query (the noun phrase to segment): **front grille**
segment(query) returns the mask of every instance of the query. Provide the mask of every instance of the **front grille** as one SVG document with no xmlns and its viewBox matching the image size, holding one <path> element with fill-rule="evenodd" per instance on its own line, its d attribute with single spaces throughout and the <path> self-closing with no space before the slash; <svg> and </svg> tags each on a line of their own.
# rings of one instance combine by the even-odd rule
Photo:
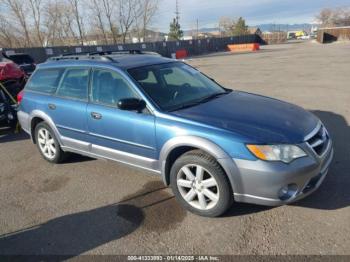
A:
<svg viewBox="0 0 350 262">
<path fill-rule="evenodd" d="M 320 156 L 325 152 L 328 146 L 329 140 L 329 136 L 327 131 L 323 125 L 320 125 L 318 129 L 311 137 L 306 140 L 306 141 L 310 147 L 314 150 L 317 155 Z"/>
</svg>

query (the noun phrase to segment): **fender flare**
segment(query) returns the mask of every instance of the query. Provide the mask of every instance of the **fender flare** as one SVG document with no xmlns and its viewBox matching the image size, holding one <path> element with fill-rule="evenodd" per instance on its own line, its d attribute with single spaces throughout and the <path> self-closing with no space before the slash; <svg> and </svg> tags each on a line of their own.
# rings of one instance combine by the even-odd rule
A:
<svg viewBox="0 0 350 262">
<path fill-rule="evenodd" d="M 214 157 L 218 162 L 224 170 L 230 182 L 233 192 L 240 192 L 241 184 L 240 174 L 236 165 L 235 164 L 233 159 L 220 147 L 216 144 L 209 140 L 201 137 L 193 136 L 179 136 L 171 139 L 166 142 L 163 146 L 160 152 L 159 162 L 161 170 L 161 174 L 163 181 L 166 185 L 169 185 L 169 174 L 166 173 L 166 164 L 167 158 L 172 151 L 177 148 L 183 146 L 188 146 L 200 149 Z"/>
<path fill-rule="evenodd" d="M 30 115 L 30 119 L 29 121 L 30 127 L 30 131 L 32 127 L 32 123 L 33 119 L 37 117 L 43 119 L 49 126 L 53 131 L 56 138 L 61 146 L 63 145 L 61 139 L 59 132 L 56 126 L 51 118 L 47 114 L 42 111 L 38 110 L 33 110 Z M 31 133 L 32 140 L 34 143 L 34 134 Z"/>
</svg>

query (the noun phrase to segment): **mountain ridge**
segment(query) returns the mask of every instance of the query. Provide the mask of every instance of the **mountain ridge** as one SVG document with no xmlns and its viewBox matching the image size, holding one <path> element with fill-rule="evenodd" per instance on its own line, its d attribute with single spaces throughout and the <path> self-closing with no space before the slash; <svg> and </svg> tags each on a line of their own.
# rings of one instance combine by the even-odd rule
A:
<svg viewBox="0 0 350 262">
<path fill-rule="evenodd" d="M 291 31 L 304 30 L 308 31 L 313 26 L 317 26 L 317 24 L 306 23 L 294 24 L 284 24 L 264 23 L 266 24 L 250 25 L 248 26 L 251 27 L 259 27 L 262 32 L 269 31 Z M 205 28 L 200 28 L 198 31 L 202 33 L 208 33 L 221 30 L 217 27 L 203 27 Z M 197 30 L 184 30 L 184 34 L 194 32 Z"/>
</svg>

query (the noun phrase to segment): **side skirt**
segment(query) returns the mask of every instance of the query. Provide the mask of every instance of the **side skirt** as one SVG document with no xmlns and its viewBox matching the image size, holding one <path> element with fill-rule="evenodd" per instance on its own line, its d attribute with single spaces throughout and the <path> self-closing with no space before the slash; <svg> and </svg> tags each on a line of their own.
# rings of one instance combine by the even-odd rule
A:
<svg viewBox="0 0 350 262">
<path fill-rule="evenodd" d="M 105 159 L 114 161 L 129 165 L 134 167 L 149 171 L 153 173 L 160 174 L 159 161 L 157 160 L 144 157 L 133 154 L 104 147 L 80 141 L 64 137 L 60 137 L 64 145 L 61 146 L 62 150 L 79 154 L 94 158 L 101 159 Z"/>
</svg>

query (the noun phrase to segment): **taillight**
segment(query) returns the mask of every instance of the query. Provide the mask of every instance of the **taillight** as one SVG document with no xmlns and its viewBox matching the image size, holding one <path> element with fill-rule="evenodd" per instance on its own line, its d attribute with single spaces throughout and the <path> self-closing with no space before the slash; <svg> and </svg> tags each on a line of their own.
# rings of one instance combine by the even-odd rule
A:
<svg viewBox="0 0 350 262">
<path fill-rule="evenodd" d="M 23 99 L 24 94 L 24 90 L 23 90 L 19 92 L 17 96 L 17 101 L 19 105 Z"/>
</svg>

